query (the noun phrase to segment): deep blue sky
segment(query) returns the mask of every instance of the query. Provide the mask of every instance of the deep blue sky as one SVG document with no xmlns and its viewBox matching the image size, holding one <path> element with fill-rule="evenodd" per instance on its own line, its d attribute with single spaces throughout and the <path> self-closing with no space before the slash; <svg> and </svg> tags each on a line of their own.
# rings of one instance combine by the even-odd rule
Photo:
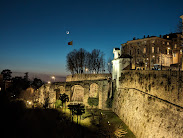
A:
<svg viewBox="0 0 183 138">
<path fill-rule="evenodd" d="M 132 39 L 134 37 L 141 38 L 145 35 L 157 35 L 170 33 L 175 31 L 177 25 L 180 20 L 179 16 L 183 13 L 183 0 L 113 0 L 66 0 L 0 0 L 0 70 L 7 68 L 15 72 L 27 72 L 47 73 L 59 75 L 65 75 L 70 73 L 66 71 L 65 63 L 66 64 L 66 54 L 74 49 L 83 48 L 90 52 L 93 49 L 99 49 L 105 53 L 106 58 L 113 56 L 112 51 L 113 47 L 120 47 L 120 44 Z M 74 46 L 68 46 L 67 42 L 73 39 Z M 65 34 L 68 29 L 70 31 L 70 35 Z"/>
</svg>

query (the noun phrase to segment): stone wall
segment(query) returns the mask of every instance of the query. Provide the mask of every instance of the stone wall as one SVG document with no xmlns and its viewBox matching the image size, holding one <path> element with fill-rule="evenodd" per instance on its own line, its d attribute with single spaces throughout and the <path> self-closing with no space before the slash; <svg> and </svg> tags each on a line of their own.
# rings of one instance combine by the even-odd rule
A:
<svg viewBox="0 0 183 138">
<path fill-rule="evenodd" d="M 183 136 L 183 108 L 174 105 L 163 100 L 135 89 L 119 89 L 115 94 L 115 96 L 112 109 L 120 118 L 123 121 L 128 125 L 131 131 L 135 134 L 137 138 L 182 138 Z"/>
<path fill-rule="evenodd" d="M 77 81 L 92 80 L 102 80 L 111 78 L 113 76 L 110 74 L 76 74 L 72 75 L 68 75 L 66 78 L 66 82 Z"/>
<path fill-rule="evenodd" d="M 183 72 L 175 71 L 158 71 L 154 70 L 149 71 L 143 70 L 123 70 L 122 73 L 119 84 L 120 84 L 119 88 L 135 88 L 137 89 L 145 92 L 158 97 L 162 99 L 166 100 L 170 102 L 183 107 Z"/>
<path fill-rule="evenodd" d="M 182 72 L 176 71 L 148 71 L 140 70 L 138 71 L 133 70 L 123 71 L 119 83 L 119 87 L 116 91 L 114 95 L 113 104 L 112 110 L 125 122 L 136 136 L 138 138 L 179 138 L 183 137 L 183 103 L 182 80 L 182 76 L 183 76 Z"/>
<path fill-rule="evenodd" d="M 98 108 L 101 109 L 108 109 L 106 105 L 106 101 L 109 95 L 111 83 L 107 80 L 99 80 L 97 81 L 78 81 L 57 83 L 50 84 L 46 84 L 41 87 L 38 91 L 38 100 L 41 105 L 44 105 L 45 103 L 45 99 L 49 97 L 49 106 L 50 108 L 54 108 L 55 107 L 55 103 L 61 93 L 65 93 L 69 96 L 70 102 L 78 103 L 79 102 L 83 103 L 84 105 L 89 107 L 88 100 L 89 97 L 98 98 L 99 103 L 98 104 Z M 79 94 L 80 96 L 77 95 Z"/>
</svg>

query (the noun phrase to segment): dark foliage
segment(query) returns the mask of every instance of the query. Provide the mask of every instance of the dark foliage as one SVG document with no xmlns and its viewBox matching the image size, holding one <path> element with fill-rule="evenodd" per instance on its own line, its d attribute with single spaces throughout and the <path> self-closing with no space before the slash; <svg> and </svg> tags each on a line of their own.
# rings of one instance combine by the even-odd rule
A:
<svg viewBox="0 0 183 138">
<path fill-rule="evenodd" d="M 112 104 L 113 100 L 112 98 L 108 98 L 106 101 L 107 108 L 112 108 Z"/>
<path fill-rule="evenodd" d="M 35 78 L 34 79 L 31 85 L 34 89 L 38 89 L 39 88 L 44 84 L 41 79 Z"/>
<path fill-rule="evenodd" d="M 11 80 L 11 74 L 12 74 L 11 70 L 7 69 L 3 70 L 1 73 L 3 76 L 3 80 L 4 80 L 8 81 Z"/>
<path fill-rule="evenodd" d="M 94 106 L 98 106 L 99 100 L 98 98 L 89 97 L 88 100 L 88 104 L 93 107 Z"/>
</svg>

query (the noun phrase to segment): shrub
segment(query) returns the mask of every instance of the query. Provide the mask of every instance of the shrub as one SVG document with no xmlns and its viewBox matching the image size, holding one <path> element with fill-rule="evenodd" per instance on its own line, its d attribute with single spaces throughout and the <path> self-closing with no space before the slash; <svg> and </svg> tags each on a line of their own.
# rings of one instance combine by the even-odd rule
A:
<svg viewBox="0 0 183 138">
<path fill-rule="evenodd" d="M 61 100 L 56 100 L 55 105 L 56 108 L 59 108 L 62 104 Z"/>
<path fill-rule="evenodd" d="M 91 106 L 98 106 L 99 100 L 98 98 L 93 98 L 89 97 L 88 100 L 88 104 Z"/>
<path fill-rule="evenodd" d="M 113 99 L 112 98 L 108 98 L 106 101 L 107 108 L 112 108 L 112 103 Z"/>
</svg>

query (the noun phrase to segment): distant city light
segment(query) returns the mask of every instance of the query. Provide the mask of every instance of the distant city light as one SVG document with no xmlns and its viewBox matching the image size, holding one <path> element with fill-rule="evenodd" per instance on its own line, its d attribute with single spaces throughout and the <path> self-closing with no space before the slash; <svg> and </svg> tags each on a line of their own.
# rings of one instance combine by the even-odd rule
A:
<svg viewBox="0 0 183 138">
<path fill-rule="evenodd" d="M 50 77 L 55 81 L 56 77 L 55 79 L 55 76 Z"/>
</svg>

